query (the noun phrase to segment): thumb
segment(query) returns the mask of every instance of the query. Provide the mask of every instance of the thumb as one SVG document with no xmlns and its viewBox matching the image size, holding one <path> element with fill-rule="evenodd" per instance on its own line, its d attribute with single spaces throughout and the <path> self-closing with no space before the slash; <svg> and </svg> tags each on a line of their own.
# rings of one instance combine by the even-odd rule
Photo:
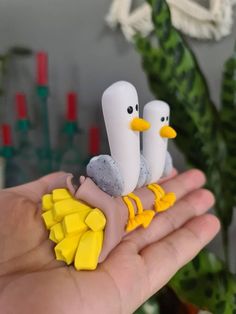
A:
<svg viewBox="0 0 236 314">
<path fill-rule="evenodd" d="M 43 195 L 50 192 L 52 189 L 57 188 L 62 188 L 66 187 L 66 181 L 69 176 L 73 176 L 69 173 L 61 172 L 56 172 L 51 174 L 50 174 L 43 177 L 39 179 L 19 186 L 6 189 L 6 191 L 9 191 L 25 197 L 33 201 L 34 202 L 40 202 Z"/>
</svg>

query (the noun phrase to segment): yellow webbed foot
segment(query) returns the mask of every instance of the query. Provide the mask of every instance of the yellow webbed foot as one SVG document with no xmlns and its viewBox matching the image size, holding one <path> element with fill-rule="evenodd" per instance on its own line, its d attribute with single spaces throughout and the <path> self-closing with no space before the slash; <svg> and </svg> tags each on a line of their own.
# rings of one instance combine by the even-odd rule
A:
<svg viewBox="0 0 236 314">
<path fill-rule="evenodd" d="M 159 185 L 157 184 L 151 184 L 147 186 L 148 189 L 152 191 L 155 194 L 155 198 L 158 200 L 162 199 L 164 197 L 165 193 L 164 189 Z"/>
<path fill-rule="evenodd" d="M 129 195 L 123 197 L 123 200 L 126 205 L 128 209 L 129 214 L 129 218 L 126 227 L 126 232 L 130 232 L 134 230 L 139 226 L 140 226 L 140 223 L 137 222 L 135 218 L 135 211 L 134 206 L 129 198 Z M 133 197 L 132 198 L 133 200 Z"/>
<path fill-rule="evenodd" d="M 175 203 L 176 199 L 176 198 L 175 194 L 171 192 L 166 194 L 163 188 L 157 184 L 151 184 L 146 187 L 149 189 L 155 194 L 155 198 L 154 207 L 156 212 L 161 212 L 165 211 L 169 208 Z"/>
<path fill-rule="evenodd" d="M 127 205 L 129 212 L 129 219 L 128 223 L 126 227 L 126 231 L 128 232 L 132 231 L 137 228 L 137 227 L 142 226 L 145 228 L 147 228 L 151 222 L 155 214 L 156 213 L 152 210 L 144 210 L 143 207 L 142 203 L 139 197 L 133 193 L 129 193 L 126 197 L 123 198 L 126 205 Z M 130 199 L 132 199 L 135 203 L 137 207 L 137 213 L 135 216 L 135 210 L 133 205 Z"/>
<path fill-rule="evenodd" d="M 150 224 L 155 214 L 156 213 L 152 210 L 144 210 L 143 213 L 136 215 L 135 219 L 138 224 L 144 226 L 142 227 L 147 228 Z"/>
<path fill-rule="evenodd" d="M 175 194 L 171 192 L 171 193 L 166 194 L 161 200 L 156 200 L 154 205 L 156 212 L 161 212 L 165 211 L 174 205 L 176 198 Z"/>
<path fill-rule="evenodd" d="M 171 192 L 169 193 L 168 193 L 163 197 L 163 201 L 168 202 L 170 206 L 173 206 L 176 201 L 176 197 L 175 193 Z"/>
<path fill-rule="evenodd" d="M 130 232 L 134 230 L 142 224 L 135 219 L 137 218 L 131 218 L 133 219 L 129 219 L 127 224 L 126 227 L 126 232 Z"/>
</svg>

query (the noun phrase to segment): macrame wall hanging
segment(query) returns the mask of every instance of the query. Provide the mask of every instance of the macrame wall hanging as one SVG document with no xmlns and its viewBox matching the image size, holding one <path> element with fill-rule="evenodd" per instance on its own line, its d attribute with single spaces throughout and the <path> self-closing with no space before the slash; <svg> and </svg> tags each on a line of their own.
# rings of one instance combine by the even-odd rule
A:
<svg viewBox="0 0 236 314">
<path fill-rule="evenodd" d="M 236 0 L 209 0 L 209 8 L 205 8 L 193 0 L 167 0 L 171 11 L 173 25 L 182 32 L 192 37 L 200 39 L 213 39 L 218 40 L 225 36 L 229 35 L 231 31 L 233 23 L 233 7 L 236 2 Z M 153 27 L 151 19 L 151 7 L 146 3 L 131 11 L 132 0 L 113 0 L 108 14 L 106 18 L 107 24 L 114 28 L 118 25 L 120 25 L 125 37 L 128 41 L 132 41 L 132 38 L 136 32 L 140 32 L 142 35 L 146 36 L 152 31 Z"/>
</svg>

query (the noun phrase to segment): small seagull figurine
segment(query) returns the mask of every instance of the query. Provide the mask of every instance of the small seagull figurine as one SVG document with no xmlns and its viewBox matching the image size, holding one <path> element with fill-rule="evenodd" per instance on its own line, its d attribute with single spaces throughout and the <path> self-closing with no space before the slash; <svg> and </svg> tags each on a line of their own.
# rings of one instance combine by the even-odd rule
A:
<svg viewBox="0 0 236 314">
<path fill-rule="evenodd" d="M 164 190 L 158 185 L 155 183 L 164 175 L 169 174 L 172 168 L 172 160 L 167 148 L 168 140 L 176 137 L 176 132 L 169 124 L 170 109 L 168 104 L 162 101 L 155 100 L 148 103 L 144 106 L 144 111 L 143 115 L 146 120 L 150 122 L 151 126 L 148 131 L 143 134 L 143 157 L 147 167 L 146 174 L 147 173 L 145 185 L 151 190 L 152 190 L 156 197 L 155 206 L 155 210 L 158 212 L 165 210 L 174 204 L 176 198 L 174 193 L 165 194 Z"/>
<path fill-rule="evenodd" d="M 146 131 L 150 128 L 150 124 L 144 119 L 139 118 L 139 109 L 138 96 L 135 87 L 131 84 L 125 81 L 120 81 L 113 84 L 103 93 L 102 100 L 102 106 L 105 123 L 110 149 L 111 155 L 101 155 L 92 158 L 87 166 L 87 175 L 105 192 L 112 196 L 123 196 L 123 199 L 129 210 L 129 221 L 127 225 L 126 231 L 131 231 L 140 225 L 146 225 L 150 223 L 154 215 L 154 211 L 143 211 L 142 205 L 140 200 L 133 192 L 137 185 L 140 172 L 140 132 Z M 135 202 L 139 213 L 136 215 L 131 199 Z"/>
</svg>

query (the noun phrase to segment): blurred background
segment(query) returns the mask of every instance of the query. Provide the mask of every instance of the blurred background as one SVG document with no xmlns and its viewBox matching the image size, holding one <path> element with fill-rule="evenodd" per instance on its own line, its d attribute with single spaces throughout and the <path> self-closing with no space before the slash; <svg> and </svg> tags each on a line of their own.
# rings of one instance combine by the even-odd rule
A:
<svg viewBox="0 0 236 314">
<path fill-rule="evenodd" d="M 123 35 L 119 30 L 113 31 L 106 25 L 105 20 L 111 1 L 107 0 L 92 1 L 88 0 L 77 1 L 73 0 L 43 0 L 39 1 L 17 0 L 2 0 L 0 6 L 0 24 L 1 54 L 14 45 L 30 48 L 35 52 L 44 51 L 48 54 L 48 83 L 50 94 L 48 105 L 51 140 L 54 147 L 58 146 L 66 105 L 66 96 L 69 91 L 75 91 L 78 96 L 78 123 L 84 134 L 80 136 L 79 143 L 84 159 L 87 153 L 88 130 L 91 125 L 97 124 L 102 130 L 101 143 L 103 152 L 108 150 L 104 129 L 100 103 L 102 92 L 112 83 L 118 80 L 128 80 L 136 86 L 139 96 L 141 107 L 147 102 L 154 98 L 148 87 L 146 77 L 141 66 L 140 57 L 132 45 L 126 41 Z M 24 92 L 27 98 L 29 116 L 35 128 L 39 127 L 40 121 L 37 115 L 38 107 L 35 99 L 36 69 L 36 57 L 33 55 L 26 58 L 16 58 L 10 63 L 5 84 L 5 96 L 1 106 L 3 115 L 2 122 L 13 123 L 15 116 L 15 93 Z M 233 51 L 236 28 L 235 24 L 231 35 L 219 41 L 201 41 L 187 38 L 198 59 L 202 69 L 208 80 L 213 100 L 218 105 L 219 101 L 221 78 L 223 64 Z M 181 170 L 185 167 L 184 159 L 171 142 L 171 151 L 174 155 L 175 166 Z M 201 1 L 204 5 L 207 1 Z"/>
</svg>

